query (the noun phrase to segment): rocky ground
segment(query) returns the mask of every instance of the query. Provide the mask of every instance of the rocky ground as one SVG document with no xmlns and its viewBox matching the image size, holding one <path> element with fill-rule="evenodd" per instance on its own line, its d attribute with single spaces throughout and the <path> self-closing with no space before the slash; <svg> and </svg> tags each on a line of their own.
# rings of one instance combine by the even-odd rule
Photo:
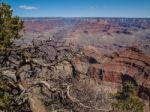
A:
<svg viewBox="0 0 150 112">
<path fill-rule="evenodd" d="M 73 50 L 71 45 L 67 45 L 61 42 L 57 42 L 50 40 L 46 41 L 38 41 L 34 42 L 32 46 L 28 46 L 9 49 L 5 54 L 1 54 L 1 81 L 2 81 L 9 85 L 12 89 L 10 93 L 13 95 L 13 102 L 15 105 L 12 104 L 11 106 L 7 108 L 8 111 L 21 112 L 28 110 L 34 112 L 47 112 L 51 111 L 68 112 L 72 111 L 79 112 L 106 112 L 112 110 L 111 104 L 112 100 L 108 93 L 114 93 L 118 89 L 114 86 L 115 89 L 109 88 L 103 88 L 106 86 L 99 83 L 93 78 L 88 75 L 87 72 L 89 66 L 88 59 L 85 55 L 80 53 Z"/>
<path fill-rule="evenodd" d="M 46 41 L 38 41 L 33 43 L 34 46 L 23 47 L 16 49 L 12 49 L 8 50 L 8 53 L 3 56 L 1 54 L 1 62 L 2 66 L 1 70 L 2 74 L 1 75 L 2 79 L 8 83 L 13 86 L 12 94 L 14 94 L 14 99 L 19 105 L 23 105 L 25 102 L 29 105 L 32 112 L 37 112 L 58 111 L 67 112 L 71 111 L 80 112 L 103 112 L 112 111 L 111 103 L 113 100 L 110 95 L 116 93 L 120 89 L 123 82 L 128 81 L 132 82 L 138 89 L 137 93 L 145 103 L 145 112 L 149 111 L 150 88 L 150 73 L 150 57 L 145 55 L 136 46 L 127 48 L 125 51 L 120 52 L 116 52 L 110 55 L 105 55 L 101 53 L 95 48 L 90 46 L 83 49 L 79 51 L 75 52 L 70 45 L 63 46 L 65 45 L 62 42 L 58 43 L 52 40 Z M 22 108 L 25 109 L 26 107 Z"/>
<path fill-rule="evenodd" d="M 94 19 L 74 20 L 67 21 L 69 20 L 51 20 L 50 24 L 48 20 L 43 22 L 43 20 L 39 22 L 31 20 L 25 21 L 26 34 L 24 36 L 23 40 L 16 40 L 16 46 L 21 44 L 20 49 L 16 50 L 11 49 L 8 53 L 1 57 L 2 61 L 2 70 L 4 79 L 16 88 L 17 92 L 20 93 L 15 100 L 19 105 L 25 104 L 30 106 L 30 110 L 34 112 L 45 112 L 49 111 L 58 112 L 106 112 L 112 110 L 111 103 L 113 100 L 110 96 L 110 94 L 115 93 L 120 89 L 124 81 L 131 81 L 137 88 L 137 93 L 143 102 L 145 102 L 145 112 L 149 112 L 150 92 L 150 60 L 149 51 L 150 45 L 149 30 L 150 26 L 149 22 L 142 22 L 136 20 L 137 26 L 133 20 L 125 20 L 123 22 L 119 22 L 123 20 L 117 20 L 117 22 L 108 19 L 100 20 Z M 47 21 L 53 28 L 46 27 Z M 33 31 L 32 27 L 36 27 L 37 28 Z M 126 23 L 130 21 L 131 25 Z M 52 40 L 53 37 L 57 42 Z M 55 36 L 60 37 L 56 39 Z"/>
</svg>

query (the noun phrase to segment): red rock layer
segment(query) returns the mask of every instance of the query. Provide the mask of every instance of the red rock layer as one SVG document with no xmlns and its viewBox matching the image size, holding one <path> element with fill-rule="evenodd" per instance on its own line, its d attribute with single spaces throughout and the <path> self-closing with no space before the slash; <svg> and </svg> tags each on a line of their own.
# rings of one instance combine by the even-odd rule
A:
<svg viewBox="0 0 150 112">
<path fill-rule="evenodd" d="M 139 95 L 143 98 L 149 100 L 150 98 L 150 58 L 149 56 L 145 56 L 142 52 L 135 47 L 130 47 L 132 48 L 127 48 L 126 50 L 122 52 L 117 55 L 112 55 L 108 61 L 108 58 L 105 62 L 101 63 L 92 63 L 89 68 L 88 70 L 88 74 L 92 77 L 95 77 L 100 79 L 101 80 L 110 82 L 121 83 L 125 81 L 130 81 L 139 87 Z M 95 59 L 98 59 L 98 57 L 95 57 Z M 107 57 L 103 58 L 104 59 Z"/>
</svg>

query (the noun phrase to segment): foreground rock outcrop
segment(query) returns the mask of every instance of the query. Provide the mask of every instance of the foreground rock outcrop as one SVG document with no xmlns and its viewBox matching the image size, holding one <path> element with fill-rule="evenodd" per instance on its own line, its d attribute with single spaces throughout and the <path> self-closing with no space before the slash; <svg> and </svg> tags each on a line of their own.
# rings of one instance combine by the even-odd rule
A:
<svg viewBox="0 0 150 112">
<path fill-rule="evenodd" d="M 8 111 L 15 110 L 13 111 L 21 112 L 25 110 L 28 110 L 32 112 L 40 112 L 59 111 L 68 112 L 72 111 L 83 112 L 108 112 L 113 111 L 112 104 L 114 100 L 110 95 L 110 93 L 116 93 L 120 89 L 123 82 L 128 81 L 132 82 L 138 89 L 139 96 L 144 99 L 149 100 L 150 96 L 150 73 L 150 58 L 144 54 L 140 50 L 135 47 L 130 47 L 123 51 L 119 53 L 116 52 L 110 55 L 103 54 L 97 49 L 95 47 L 89 46 L 83 49 L 75 50 L 72 44 L 62 43 L 64 42 L 58 42 L 51 40 L 45 41 L 34 41 L 32 46 L 28 46 L 9 49 L 4 53 L 0 55 L 0 71 L 1 81 L 7 84 L 12 87 L 11 93 L 13 96 L 14 105 L 8 106 Z"/>
<path fill-rule="evenodd" d="M 87 75 L 88 68 L 90 65 L 88 62 L 88 60 L 84 54 L 74 51 L 71 45 L 67 45 L 62 42 L 57 42 L 50 40 L 45 41 L 41 41 L 33 42 L 33 46 L 28 46 L 9 49 L 5 52 L 7 53 L 0 54 L 0 71 L 1 81 L 9 85 L 12 89 L 10 93 L 13 95 L 13 102 L 6 108 L 6 112 L 12 111 L 17 112 L 26 112 L 26 110 L 33 112 L 52 112 L 57 111 L 68 112 L 72 111 L 85 112 L 107 112 L 112 110 L 111 104 L 112 100 L 109 95 L 110 88 L 105 88 Z"/>
</svg>

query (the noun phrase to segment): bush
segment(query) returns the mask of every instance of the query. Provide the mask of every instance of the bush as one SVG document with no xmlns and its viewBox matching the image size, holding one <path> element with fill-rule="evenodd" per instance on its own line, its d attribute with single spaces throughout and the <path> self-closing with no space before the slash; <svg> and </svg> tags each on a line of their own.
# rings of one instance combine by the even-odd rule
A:
<svg viewBox="0 0 150 112">
<path fill-rule="evenodd" d="M 0 110 L 3 110 L 9 107 L 12 101 L 13 97 L 10 93 L 11 90 L 9 86 L 6 84 L 2 82 L 0 82 Z"/>
<path fill-rule="evenodd" d="M 144 106 L 143 101 L 142 103 L 136 94 L 136 90 L 134 86 L 132 86 L 134 85 L 128 82 L 127 82 L 123 84 L 123 86 L 122 90 L 115 94 L 116 103 L 115 101 L 113 104 L 113 108 L 114 112 L 143 112 L 144 108 Z"/>
</svg>

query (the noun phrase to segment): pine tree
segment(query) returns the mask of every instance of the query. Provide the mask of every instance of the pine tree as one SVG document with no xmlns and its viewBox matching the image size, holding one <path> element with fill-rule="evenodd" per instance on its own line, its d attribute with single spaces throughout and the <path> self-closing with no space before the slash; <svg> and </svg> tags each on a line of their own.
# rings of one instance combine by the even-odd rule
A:
<svg viewBox="0 0 150 112">
<path fill-rule="evenodd" d="M 13 10 L 10 8 L 12 7 L 4 3 L 0 3 L 0 52 L 2 52 L 12 45 L 14 39 L 20 38 L 22 36 L 18 33 L 23 29 L 23 21 L 17 16 L 13 16 Z"/>
</svg>

